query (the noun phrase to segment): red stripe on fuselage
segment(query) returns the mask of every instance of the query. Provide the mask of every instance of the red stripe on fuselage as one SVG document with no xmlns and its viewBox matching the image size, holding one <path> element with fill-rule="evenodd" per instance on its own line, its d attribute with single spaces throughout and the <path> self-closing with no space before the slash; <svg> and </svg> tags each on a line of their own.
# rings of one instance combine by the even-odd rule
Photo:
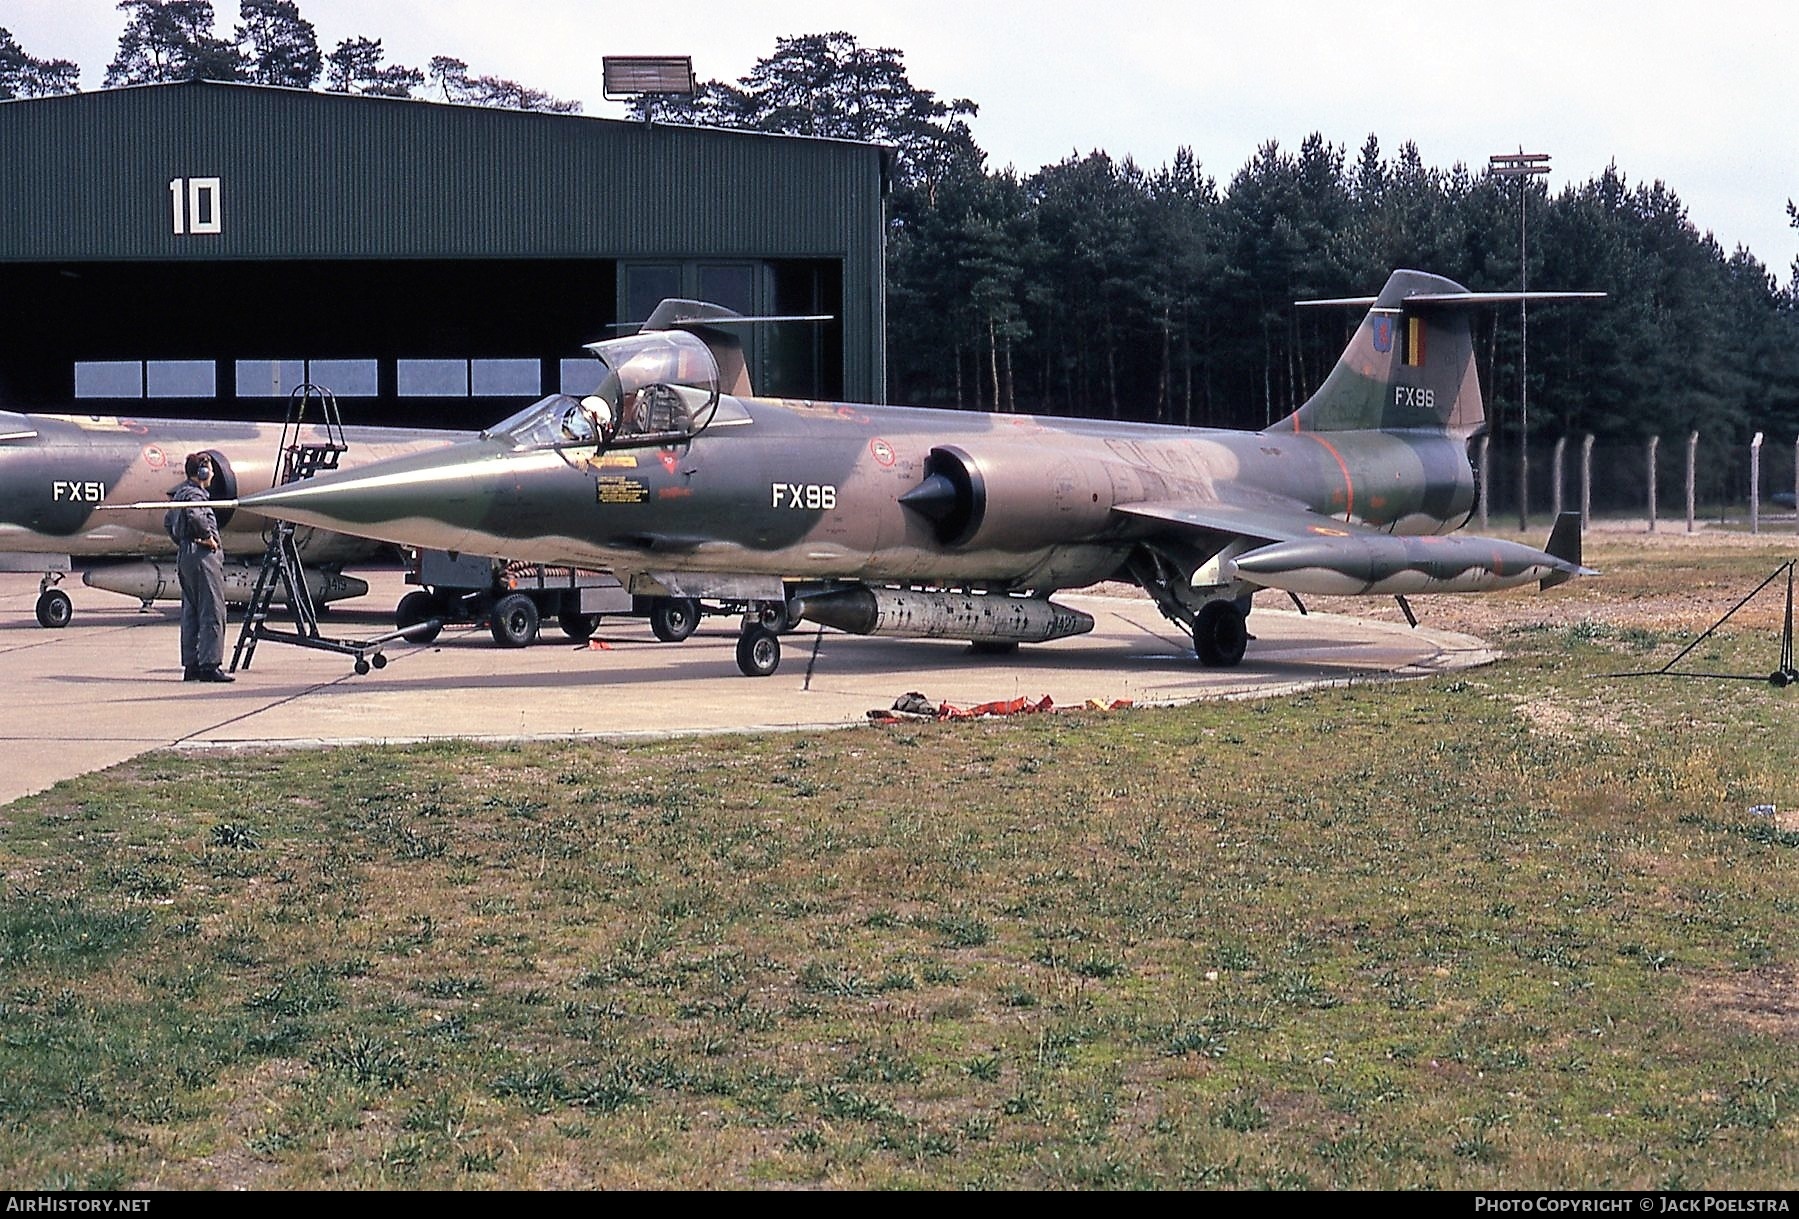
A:
<svg viewBox="0 0 1799 1219">
<path fill-rule="evenodd" d="M 1353 483 L 1348 466 L 1337 449 L 1319 433 L 1304 433 L 1307 437 L 1323 446 L 1336 462 L 1343 476 L 1345 503 L 1343 519 L 1346 524 L 1350 522 L 1353 509 Z"/>
</svg>

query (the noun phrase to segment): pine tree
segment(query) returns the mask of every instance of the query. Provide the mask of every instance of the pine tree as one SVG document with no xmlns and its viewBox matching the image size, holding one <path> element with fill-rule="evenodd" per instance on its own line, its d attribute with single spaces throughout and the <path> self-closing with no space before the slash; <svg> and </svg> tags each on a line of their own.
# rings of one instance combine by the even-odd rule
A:
<svg viewBox="0 0 1799 1219">
<path fill-rule="evenodd" d="M 242 79 L 246 68 L 244 56 L 235 43 L 213 36 L 214 12 L 211 0 L 121 0 L 117 7 L 129 16 L 120 37 L 117 51 L 105 74 L 105 86 L 110 87 L 172 81 Z"/>
<path fill-rule="evenodd" d="M 39 59 L 27 54 L 8 29 L 0 28 L 0 100 L 46 96 L 73 93 L 79 90 L 79 66 L 70 61 Z"/>
<path fill-rule="evenodd" d="M 323 61 L 314 27 L 301 16 L 294 0 L 240 0 L 240 23 L 236 29 L 237 42 L 246 49 L 247 64 L 243 79 L 256 83 L 306 89 L 311 88 L 321 75 Z"/>
<path fill-rule="evenodd" d="M 490 76 L 470 77 L 467 63 L 451 56 L 435 56 L 429 63 L 427 75 L 433 87 L 445 100 L 452 103 L 557 113 L 577 113 L 582 108 L 579 102 L 558 99 L 542 91 L 533 89 L 509 80 Z"/>
<path fill-rule="evenodd" d="M 391 97 L 412 97 L 412 90 L 424 84 L 426 74 L 421 70 L 383 63 L 385 55 L 381 40 L 357 37 L 343 40 L 326 58 L 327 91 Z"/>
</svg>

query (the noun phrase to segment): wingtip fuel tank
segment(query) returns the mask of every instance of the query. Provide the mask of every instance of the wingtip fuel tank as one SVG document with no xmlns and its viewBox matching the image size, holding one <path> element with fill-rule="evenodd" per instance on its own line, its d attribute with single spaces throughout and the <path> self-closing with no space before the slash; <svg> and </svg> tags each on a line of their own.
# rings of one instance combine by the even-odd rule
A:
<svg viewBox="0 0 1799 1219">
<path fill-rule="evenodd" d="M 1541 550 L 1513 542 L 1485 537 L 1360 535 L 1350 537 L 1280 542 L 1246 552 L 1235 559 L 1235 570 L 1242 578 L 1261 586 L 1302 594 L 1335 595 L 1407 595 L 1433 593 L 1496 591 L 1559 577 L 1563 580 L 1588 571 Z"/>
</svg>

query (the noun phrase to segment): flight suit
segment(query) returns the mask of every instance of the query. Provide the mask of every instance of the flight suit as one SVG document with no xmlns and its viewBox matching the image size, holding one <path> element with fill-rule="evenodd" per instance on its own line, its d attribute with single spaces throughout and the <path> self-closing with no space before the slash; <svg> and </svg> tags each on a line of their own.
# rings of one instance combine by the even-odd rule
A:
<svg viewBox="0 0 1799 1219">
<path fill-rule="evenodd" d="M 191 680 L 221 669 L 226 618 L 222 549 L 217 546 L 219 531 L 216 515 L 210 506 L 185 507 L 177 516 L 176 534 L 178 545 L 177 565 L 182 601 L 180 648 L 185 675 Z M 190 481 L 183 483 L 171 497 L 179 504 L 209 505 L 207 490 Z M 201 543 L 208 538 L 215 544 L 210 549 Z"/>
</svg>

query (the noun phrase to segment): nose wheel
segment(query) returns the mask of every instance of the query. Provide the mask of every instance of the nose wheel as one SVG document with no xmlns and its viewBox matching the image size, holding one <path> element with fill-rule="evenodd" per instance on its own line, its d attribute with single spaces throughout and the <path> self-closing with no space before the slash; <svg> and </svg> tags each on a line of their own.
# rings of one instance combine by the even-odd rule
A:
<svg viewBox="0 0 1799 1219">
<path fill-rule="evenodd" d="M 60 589 L 50 588 L 41 592 L 36 604 L 36 619 L 42 628 L 58 629 L 66 627 L 72 619 L 72 602 L 68 595 Z"/>
<path fill-rule="evenodd" d="M 736 656 L 738 667 L 745 676 L 764 677 L 772 675 L 779 666 L 781 649 L 777 635 L 758 622 L 752 620 L 745 627 L 737 643 Z"/>
</svg>

